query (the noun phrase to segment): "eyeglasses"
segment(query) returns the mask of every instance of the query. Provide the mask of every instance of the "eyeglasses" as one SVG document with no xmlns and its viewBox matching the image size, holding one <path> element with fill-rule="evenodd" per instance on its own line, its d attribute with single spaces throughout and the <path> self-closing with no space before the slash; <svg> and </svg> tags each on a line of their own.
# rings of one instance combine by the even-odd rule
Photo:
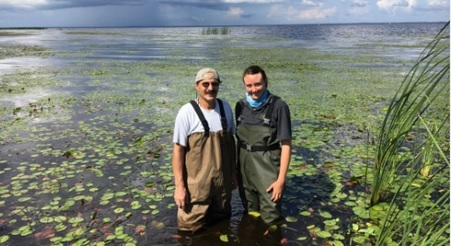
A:
<svg viewBox="0 0 451 246">
<path fill-rule="evenodd" d="M 218 82 L 202 82 L 200 83 L 204 88 L 208 88 L 211 84 L 212 87 L 219 87 L 220 83 Z"/>
</svg>

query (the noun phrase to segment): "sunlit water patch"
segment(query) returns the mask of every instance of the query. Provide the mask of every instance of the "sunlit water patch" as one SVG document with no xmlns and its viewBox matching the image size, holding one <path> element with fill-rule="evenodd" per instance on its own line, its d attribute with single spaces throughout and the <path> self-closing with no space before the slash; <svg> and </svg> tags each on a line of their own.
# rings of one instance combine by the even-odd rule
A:
<svg viewBox="0 0 451 246">
<path fill-rule="evenodd" d="M 14 58 L 10 58 L 2 59 L 0 61 L 0 76 L 6 74 L 11 74 L 15 72 L 17 68 L 26 67 L 36 67 L 51 66 L 55 66 L 62 65 L 63 60 L 57 59 L 40 58 L 30 57 L 18 57 Z"/>
<path fill-rule="evenodd" d="M 51 96 L 52 92 L 48 91 L 47 89 L 39 88 L 34 91 L 35 92 L 25 94 L 17 95 L 13 95 L 8 97 L 4 97 L 0 98 L 0 102 L 1 101 L 12 104 L 15 107 L 23 107 L 30 104 L 37 102 L 39 99 Z"/>
</svg>

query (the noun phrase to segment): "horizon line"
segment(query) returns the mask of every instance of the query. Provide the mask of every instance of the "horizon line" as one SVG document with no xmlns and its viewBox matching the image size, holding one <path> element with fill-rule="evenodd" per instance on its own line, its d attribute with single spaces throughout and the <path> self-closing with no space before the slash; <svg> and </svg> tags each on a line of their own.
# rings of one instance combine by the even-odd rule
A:
<svg viewBox="0 0 451 246">
<path fill-rule="evenodd" d="M 202 27 L 243 27 L 250 26 L 248 27 L 257 26 L 279 26 L 302 25 L 350 25 L 373 24 L 416 24 L 427 23 L 431 24 L 436 23 L 446 23 L 450 21 L 401 21 L 399 22 L 354 22 L 332 23 L 309 23 L 287 24 L 251 24 L 247 25 L 245 24 L 223 25 L 164 25 L 166 26 L 158 25 L 142 25 L 104 26 L 22 26 L 0 27 L 0 29 L 39 29 L 62 28 L 165 28 Z"/>
</svg>

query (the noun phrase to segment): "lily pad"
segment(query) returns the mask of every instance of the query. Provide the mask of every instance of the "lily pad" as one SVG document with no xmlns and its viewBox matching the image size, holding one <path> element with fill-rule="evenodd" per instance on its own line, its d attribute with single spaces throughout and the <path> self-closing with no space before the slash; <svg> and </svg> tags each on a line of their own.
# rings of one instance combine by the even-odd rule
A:
<svg viewBox="0 0 451 246">
<path fill-rule="evenodd" d="M 0 245 L 1 243 L 5 243 L 9 240 L 9 236 L 7 235 L 4 235 L 0 236 Z"/>
<path fill-rule="evenodd" d="M 131 204 L 131 208 L 135 210 L 140 208 L 143 206 L 138 202 L 140 201 L 133 201 Z"/>
<path fill-rule="evenodd" d="M 367 239 L 366 237 L 362 236 L 356 236 L 358 237 L 354 237 L 353 236 L 352 241 L 358 244 L 364 244 Z"/>
<path fill-rule="evenodd" d="M 67 226 L 61 223 L 57 225 L 56 224 L 55 229 L 57 231 L 64 231 L 67 227 Z"/>
<path fill-rule="evenodd" d="M 72 224 L 76 224 L 80 223 L 84 221 L 84 218 L 80 217 L 75 217 L 71 218 L 67 221 Z"/>
<path fill-rule="evenodd" d="M 332 237 L 332 234 L 330 232 L 326 231 L 319 231 L 318 233 L 317 231 L 317 235 L 322 238 L 327 238 Z"/>
<path fill-rule="evenodd" d="M 38 220 L 42 223 L 52 223 L 54 220 L 54 218 L 52 217 L 43 217 Z"/>
<path fill-rule="evenodd" d="M 223 235 L 219 235 L 221 236 L 219 237 L 222 242 L 227 242 L 225 243 L 229 242 L 228 235 L 222 234 Z"/>
<path fill-rule="evenodd" d="M 310 216 L 311 214 L 311 212 L 307 211 L 302 211 L 300 214 L 300 215 L 305 216 Z"/>
<path fill-rule="evenodd" d="M 255 211 L 251 211 L 248 213 L 251 217 L 252 216 L 257 218 L 261 216 L 261 214 L 259 212 Z"/>
<path fill-rule="evenodd" d="M 320 216 L 322 216 L 324 218 L 332 218 L 332 216 L 329 212 L 325 211 L 321 211 L 319 212 Z"/>
<path fill-rule="evenodd" d="M 297 222 L 298 220 L 298 218 L 293 216 L 287 216 L 286 219 L 287 222 Z"/>
</svg>

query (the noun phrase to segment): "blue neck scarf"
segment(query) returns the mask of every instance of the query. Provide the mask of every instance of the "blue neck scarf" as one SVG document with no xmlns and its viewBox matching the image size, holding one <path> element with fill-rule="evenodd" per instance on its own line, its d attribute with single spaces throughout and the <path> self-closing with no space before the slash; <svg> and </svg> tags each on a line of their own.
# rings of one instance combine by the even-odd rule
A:
<svg viewBox="0 0 451 246">
<path fill-rule="evenodd" d="M 249 104 L 251 107 L 256 108 L 260 106 L 265 102 L 269 95 L 268 89 L 267 91 L 265 88 L 265 91 L 262 96 L 258 99 L 256 100 L 252 99 L 252 97 L 246 91 L 246 100 Z"/>
</svg>

